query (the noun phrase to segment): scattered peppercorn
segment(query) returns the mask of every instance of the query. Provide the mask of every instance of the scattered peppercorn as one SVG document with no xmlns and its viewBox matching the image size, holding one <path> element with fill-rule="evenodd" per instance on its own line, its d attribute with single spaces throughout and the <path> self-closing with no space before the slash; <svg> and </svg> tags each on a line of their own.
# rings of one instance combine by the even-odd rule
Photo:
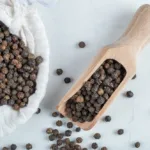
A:
<svg viewBox="0 0 150 150">
<path fill-rule="evenodd" d="M 80 132 L 81 130 L 81 128 L 77 127 L 76 130 L 76 132 Z"/>
<path fill-rule="evenodd" d="M 70 143 L 70 139 L 69 138 L 65 138 L 64 141 L 64 143 L 68 145 Z"/>
<path fill-rule="evenodd" d="M 61 113 L 60 116 L 59 114 L 60 118 L 64 118 L 64 117 Z"/>
<path fill-rule="evenodd" d="M 135 145 L 136 148 L 139 148 L 140 146 L 140 142 L 136 142 Z"/>
<path fill-rule="evenodd" d="M 68 128 L 72 128 L 73 127 L 73 123 L 72 122 L 68 122 L 67 125 Z"/>
<path fill-rule="evenodd" d="M 78 43 L 80 44 L 78 44 L 80 48 L 84 48 L 86 46 L 84 42 L 82 41 L 80 42 Z"/>
<path fill-rule="evenodd" d="M 67 84 L 71 82 L 71 78 L 67 77 L 64 79 L 65 84 L 66 83 Z"/>
<path fill-rule="evenodd" d="M 58 139 L 63 139 L 64 135 L 63 133 L 59 133 L 57 136 Z"/>
<path fill-rule="evenodd" d="M 63 74 L 63 70 L 61 69 L 57 69 L 56 71 L 57 75 L 62 75 Z"/>
<path fill-rule="evenodd" d="M 81 146 L 77 144 L 75 144 L 74 147 L 76 150 L 81 150 Z"/>
<path fill-rule="evenodd" d="M 56 136 L 52 134 L 52 135 L 49 136 L 49 140 L 52 141 L 54 141 L 56 138 Z"/>
<path fill-rule="evenodd" d="M 107 147 L 102 147 L 101 150 L 108 150 Z"/>
<path fill-rule="evenodd" d="M 98 148 L 98 144 L 96 143 L 92 143 L 91 147 L 93 148 L 91 149 L 97 149 Z"/>
<path fill-rule="evenodd" d="M 59 133 L 60 132 L 56 129 L 55 129 L 52 131 L 53 135 L 57 136 Z"/>
<path fill-rule="evenodd" d="M 37 65 L 41 64 L 43 62 L 43 58 L 41 56 L 37 56 L 39 57 L 36 57 L 35 62 L 36 60 Z"/>
<path fill-rule="evenodd" d="M 127 91 L 126 94 L 126 96 L 130 98 L 134 96 L 133 92 L 131 91 Z"/>
<path fill-rule="evenodd" d="M 94 136 L 95 139 L 100 139 L 101 137 L 102 136 L 98 133 L 95 133 Z"/>
<path fill-rule="evenodd" d="M 2 150 L 10 150 L 6 147 L 3 147 Z"/>
<path fill-rule="evenodd" d="M 60 114 L 57 112 L 53 112 L 52 115 L 54 117 L 56 117 Z"/>
<path fill-rule="evenodd" d="M 71 149 L 74 148 L 76 143 L 74 142 L 76 141 L 71 141 L 69 144 L 69 146 Z"/>
<path fill-rule="evenodd" d="M 83 139 L 81 137 L 77 137 L 79 138 L 76 138 L 76 142 L 78 143 L 82 143 Z"/>
<path fill-rule="evenodd" d="M 26 143 L 26 149 L 28 150 L 32 149 L 32 144 L 28 143 L 27 145 Z"/>
<path fill-rule="evenodd" d="M 65 136 L 71 136 L 72 132 L 71 130 L 66 130 L 65 132 Z"/>
<path fill-rule="evenodd" d="M 60 127 L 61 125 L 62 127 L 62 123 L 63 124 L 61 120 L 58 120 L 56 123 L 56 125 Z"/>
<path fill-rule="evenodd" d="M 54 150 L 58 150 L 58 146 L 56 144 L 52 144 L 50 148 L 50 149 Z"/>
<path fill-rule="evenodd" d="M 131 78 L 134 79 L 136 78 L 136 74 Z"/>
<path fill-rule="evenodd" d="M 57 141 L 57 145 L 60 146 L 63 144 L 63 141 L 59 139 Z"/>
<path fill-rule="evenodd" d="M 16 150 L 17 148 L 16 144 L 12 144 L 11 146 L 11 150 Z"/>
<path fill-rule="evenodd" d="M 106 122 L 110 122 L 111 121 L 111 117 L 110 116 L 106 116 L 105 119 Z"/>
<path fill-rule="evenodd" d="M 48 128 L 46 131 L 47 134 L 51 134 L 53 131 L 53 129 L 52 128 Z"/>
<path fill-rule="evenodd" d="M 122 135 L 124 132 L 124 130 L 123 129 L 119 129 L 118 131 L 118 135 Z"/>
<path fill-rule="evenodd" d="M 41 109 L 39 107 L 36 112 L 36 114 L 37 114 L 41 113 Z"/>
<path fill-rule="evenodd" d="M 66 148 L 67 147 L 64 146 L 60 147 L 60 150 L 66 150 Z"/>
</svg>

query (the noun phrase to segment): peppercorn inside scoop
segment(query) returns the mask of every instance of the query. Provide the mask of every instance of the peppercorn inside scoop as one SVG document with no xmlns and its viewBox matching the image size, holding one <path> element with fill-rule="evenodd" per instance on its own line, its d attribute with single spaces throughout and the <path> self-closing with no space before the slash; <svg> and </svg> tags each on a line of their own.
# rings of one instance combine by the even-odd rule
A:
<svg viewBox="0 0 150 150">
<path fill-rule="evenodd" d="M 10 33 L 9 29 L 5 24 L 0 21 L 0 106 L 7 105 L 18 111 L 20 108 L 24 108 L 28 105 L 29 97 L 36 92 L 36 81 L 40 64 L 43 62 L 43 58 L 40 56 L 36 56 L 30 52 L 28 47 L 26 47 L 24 42 L 17 36 L 11 33 Z"/>
<path fill-rule="evenodd" d="M 73 120 L 74 122 L 78 122 L 82 123 L 87 122 L 91 122 L 100 111 L 111 96 L 120 84 L 124 78 L 126 74 L 126 70 L 125 69 L 121 64 L 114 60 L 110 59 L 108 59 L 101 65 L 89 79 L 90 80 L 86 81 L 79 91 L 78 91 L 67 101 L 65 111 L 67 116 Z"/>
</svg>

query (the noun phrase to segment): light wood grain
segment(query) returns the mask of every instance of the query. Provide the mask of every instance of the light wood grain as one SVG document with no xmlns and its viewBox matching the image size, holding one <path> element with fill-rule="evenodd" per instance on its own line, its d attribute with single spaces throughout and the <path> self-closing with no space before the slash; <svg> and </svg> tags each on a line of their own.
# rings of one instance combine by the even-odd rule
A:
<svg viewBox="0 0 150 150">
<path fill-rule="evenodd" d="M 81 123 L 75 122 L 73 123 L 85 130 L 88 130 L 92 128 L 96 123 L 111 103 L 114 100 L 121 90 L 130 79 L 135 75 L 136 71 L 136 59 L 137 55 L 144 46 L 149 42 L 150 38 L 150 5 L 146 4 L 139 8 L 130 24 L 125 32 L 119 40 L 112 44 L 104 47 L 98 55 L 96 56 L 91 64 L 78 80 L 62 99 L 58 105 L 57 108 L 58 111 L 65 116 L 66 116 L 65 110 L 65 106 L 68 99 L 72 97 L 83 85 L 99 67 L 106 59 L 114 59 L 120 63 L 124 66 L 127 72 L 126 76 L 118 87 L 114 92 L 107 102 L 106 102 L 104 106 L 97 115 L 94 119 L 93 121 L 89 122 Z"/>
</svg>

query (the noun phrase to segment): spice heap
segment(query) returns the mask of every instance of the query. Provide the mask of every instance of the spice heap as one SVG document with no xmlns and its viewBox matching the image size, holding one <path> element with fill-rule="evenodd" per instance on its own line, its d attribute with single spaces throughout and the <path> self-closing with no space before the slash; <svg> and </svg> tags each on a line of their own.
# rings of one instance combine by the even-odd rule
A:
<svg viewBox="0 0 150 150">
<path fill-rule="evenodd" d="M 125 77 L 126 73 L 126 71 L 122 65 L 116 61 L 111 59 L 108 59 L 102 64 L 90 78 L 82 87 L 79 91 L 68 100 L 66 104 L 66 113 L 69 118 L 72 118 L 73 121 L 82 123 L 87 121 L 89 122 L 93 120 L 94 118 L 99 112 L 103 107 L 104 105 Z"/>
<path fill-rule="evenodd" d="M 0 106 L 7 105 L 12 106 L 14 110 L 18 110 L 21 108 L 25 107 L 28 103 L 28 98 L 35 92 L 36 88 L 36 80 L 38 72 L 38 67 L 41 62 L 42 64 L 43 58 L 40 56 L 36 57 L 32 54 L 29 51 L 28 47 L 26 47 L 24 43 L 18 36 L 14 35 L 9 32 L 9 29 L 4 23 L 0 22 Z"/>
<path fill-rule="evenodd" d="M 57 125 L 58 129 L 48 128 L 46 130 L 46 134 L 48 134 L 49 138 L 50 141 L 54 143 L 51 143 L 50 149 L 55 150 L 87 150 L 87 148 L 82 148 L 82 144 L 84 140 L 83 138 L 78 136 L 73 140 L 72 141 L 72 136 L 75 132 L 77 136 L 77 133 L 81 131 L 81 129 L 79 127 L 75 128 L 72 122 L 64 123 L 63 120 L 57 120 L 56 123 L 56 127 Z M 101 137 L 100 133 L 95 133 L 92 138 L 98 141 Z M 63 119 L 62 115 L 57 112 L 53 112 L 52 115 L 52 116 L 56 118 L 56 117 L 60 117 L 60 119 Z M 96 149 L 98 148 L 98 144 L 96 143 L 91 143 L 90 147 L 92 148 L 90 149 Z M 65 123 L 65 127 L 69 129 L 65 129 L 63 132 L 59 130 L 60 128 L 60 126 L 64 126 Z"/>
</svg>

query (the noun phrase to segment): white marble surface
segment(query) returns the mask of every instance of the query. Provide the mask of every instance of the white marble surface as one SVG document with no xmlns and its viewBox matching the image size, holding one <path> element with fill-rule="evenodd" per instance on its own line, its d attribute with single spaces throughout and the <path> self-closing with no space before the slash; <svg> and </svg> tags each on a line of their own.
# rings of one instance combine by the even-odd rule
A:
<svg viewBox="0 0 150 150">
<path fill-rule="evenodd" d="M 41 105 L 42 112 L 38 115 L 34 115 L 25 125 L 21 125 L 16 131 L 9 136 L 0 139 L 0 149 L 4 146 L 8 146 L 13 143 L 17 144 L 19 150 L 23 150 L 26 143 L 32 143 L 34 148 L 32 149 L 41 150 L 50 149 L 51 142 L 49 142 L 48 137 L 45 133 L 46 127 L 51 127 L 55 128 L 55 121 L 58 120 L 51 117 L 51 112 L 54 110 L 56 105 L 71 86 L 72 84 L 67 85 L 63 83 L 63 78 L 67 76 L 73 78 L 73 82 L 75 82 L 79 76 L 86 68 L 92 59 L 94 57 L 101 47 L 114 41 L 121 35 L 127 26 L 136 10 L 141 4 L 150 3 L 150 0 L 107 0 L 103 1 L 99 0 L 58 0 L 56 5 L 50 8 L 46 8 L 37 4 L 38 9 L 46 28 L 51 50 L 49 84 L 47 89 L 47 93 Z M 103 122 L 101 118 L 93 129 L 89 132 L 85 131 L 73 135 L 73 139 L 78 136 L 82 136 L 84 139 L 83 146 L 87 147 L 90 150 L 90 145 L 93 141 L 92 134 L 96 132 L 101 132 L 102 138 L 96 142 L 99 144 L 99 149 L 103 146 L 107 146 L 109 150 L 133 150 L 133 144 L 136 140 L 141 142 L 141 150 L 150 150 L 150 141 L 149 143 L 150 135 L 150 102 L 149 94 L 150 92 L 150 81 L 149 77 L 150 71 L 149 61 L 150 51 L 150 45 L 144 48 L 137 61 L 137 79 L 130 81 L 124 89 L 105 113 L 104 116 L 108 114 L 112 116 L 112 121 L 108 123 Z M 123 96 L 123 93 L 128 90 L 132 90 L 135 95 L 133 98 L 129 99 Z M 81 40 L 85 41 L 87 45 L 85 49 L 79 49 L 76 44 Z M 64 72 L 63 76 L 56 76 L 54 72 L 56 68 L 63 68 Z M 125 134 L 121 136 L 116 135 L 116 130 L 122 127 L 125 131 Z M 64 132 L 65 127 L 61 127 L 60 130 Z"/>
</svg>

